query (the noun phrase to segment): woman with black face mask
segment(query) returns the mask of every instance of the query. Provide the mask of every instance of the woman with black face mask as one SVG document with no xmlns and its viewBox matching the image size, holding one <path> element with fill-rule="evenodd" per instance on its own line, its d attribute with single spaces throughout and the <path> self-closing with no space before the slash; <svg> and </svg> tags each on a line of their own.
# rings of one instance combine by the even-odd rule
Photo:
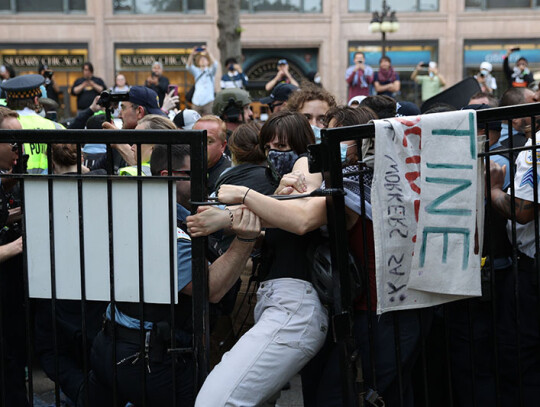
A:
<svg viewBox="0 0 540 407">
<path fill-rule="evenodd" d="M 255 312 L 255 324 L 222 359 L 209 375 L 198 396 L 195 406 L 226 405 L 260 405 L 279 391 L 321 348 L 325 340 L 328 324 L 328 316 L 311 282 L 311 277 L 305 254 L 315 232 L 299 235 L 267 224 L 263 250 L 264 256 Z M 297 169 L 304 173 L 305 191 L 321 187 L 322 179 L 321 174 L 310 174 L 307 168 L 307 146 L 314 143 L 314 134 L 307 120 L 301 113 L 282 111 L 271 117 L 262 128 L 260 134 L 260 148 L 265 151 L 269 167 L 276 179 Z M 230 190 L 224 202 L 234 204 L 249 200 L 251 194 L 265 196 L 246 187 L 240 186 L 222 185 L 217 195 L 222 199 L 221 190 Z"/>
</svg>

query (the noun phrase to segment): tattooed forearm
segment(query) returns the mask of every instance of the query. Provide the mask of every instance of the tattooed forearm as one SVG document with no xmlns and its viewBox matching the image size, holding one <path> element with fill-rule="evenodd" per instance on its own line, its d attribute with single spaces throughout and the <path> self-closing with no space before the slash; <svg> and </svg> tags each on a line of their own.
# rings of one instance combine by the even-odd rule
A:
<svg viewBox="0 0 540 407">
<path fill-rule="evenodd" d="M 492 207 L 502 215 L 506 218 L 511 218 L 511 197 L 507 194 L 501 190 L 491 190 L 492 203 Z"/>
<path fill-rule="evenodd" d="M 511 202 L 511 196 L 499 189 L 494 189 L 491 191 L 492 203 L 492 207 L 507 219 L 512 219 Z M 525 200 L 519 198 L 515 198 L 515 219 L 518 223 L 523 224 L 530 222 L 534 219 L 534 212 L 537 205 L 533 202 Z"/>
</svg>

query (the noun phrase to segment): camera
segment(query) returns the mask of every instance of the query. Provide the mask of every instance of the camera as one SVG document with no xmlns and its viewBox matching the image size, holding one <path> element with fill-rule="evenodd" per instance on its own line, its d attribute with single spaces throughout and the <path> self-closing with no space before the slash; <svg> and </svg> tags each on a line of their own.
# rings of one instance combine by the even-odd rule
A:
<svg viewBox="0 0 540 407">
<path fill-rule="evenodd" d="M 195 49 L 196 52 L 200 52 L 204 51 L 204 47 L 202 46 L 200 46 Z"/>
<path fill-rule="evenodd" d="M 516 48 L 512 48 L 511 51 L 512 52 L 516 52 L 521 50 L 521 48 L 519 47 L 514 47 Z"/>
<path fill-rule="evenodd" d="M 50 79 L 51 79 L 54 74 L 55 73 L 51 70 L 45 70 L 43 74 L 44 77 Z"/>
<path fill-rule="evenodd" d="M 423 63 L 422 62 L 421 67 L 428 68 L 429 67 L 429 63 Z"/>
<path fill-rule="evenodd" d="M 110 108 L 111 104 L 116 103 L 123 101 L 129 101 L 129 93 L 127 92 L 122 92 L 114 93 L 107 91 L 103 91 L 100 95 L 100 97 L 97 103 L 105 108 Z"/>
<path fill-rule="evenodd" d="M 485 74 L 482 72 L 480 72 L 480 76 L 483 77 L 485 77 Z"/>
<path fill-rule="evenodd" d="M 233 70 L 234 72 L 234 63 L 233 65 L 232 63 L 228 65 L 228 70 L 232 72 Z"/>
</svg>

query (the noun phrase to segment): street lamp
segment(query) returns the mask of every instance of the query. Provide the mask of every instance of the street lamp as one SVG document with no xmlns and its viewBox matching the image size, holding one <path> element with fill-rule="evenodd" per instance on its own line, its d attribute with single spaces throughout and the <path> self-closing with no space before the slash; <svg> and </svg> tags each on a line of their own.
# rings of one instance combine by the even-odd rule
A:
<svg viewBox="0 0 540 407">
<path fill-rule="evenodd" d="M 399 24 L 396 15 L 396 11 L 391 11 L 389 5 L 388 7 L 385 0 L 384 0 L 382 5 L 383 9 L 380 13 L 376 11 L 372 14 L 372 19 L 369 26 L 369 31 L 373 33 L 381 32 L 382 36 L 382 56 L 384 57 L 386 53 L 386 33 L 391 32 L 395 32 L 399 30 Z"/>
</svg>

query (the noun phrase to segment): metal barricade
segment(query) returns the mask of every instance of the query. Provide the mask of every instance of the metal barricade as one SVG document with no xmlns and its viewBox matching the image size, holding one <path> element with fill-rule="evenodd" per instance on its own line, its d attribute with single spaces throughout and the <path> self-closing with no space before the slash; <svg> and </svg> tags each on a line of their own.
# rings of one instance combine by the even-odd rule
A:
<svg viewBox="0 0 540 407">
<path fill-rule="evenodd" d="M 168 175 L 158 179 L 167 183 L 167 207 L 154 209 L 167 214 L 168 222 L 168 257 L 170 283 L 169 288 L 171 322 L 169 354 L 181 356 L 188 354 L 194 359 L 195 389 L 199 389 L 208 373 L 209 365 L 209 321 L 207 249 L 206 238 L 193 238 L 191 242 L 192 268 L 192 318 L 193 324 L 192 347 L 184 348 L 176 347 L 175 322 L 175 300 L 177 288 L 174 284 L 177 271 L 174 267 L 177 229 L 176 220 L 176 198 L 173 194 L 175 182 L 183 180 L 191 182 L 191 201 L 206 201 L 207 164 L 206 131 L 136 130 L 103 131 L 99 130 L 0 130 L 0 143 L 17 143 L 19 156 L 22 160 L 22 143 L 47 145 L 48 175 L 35 175 L 10 173 L 1 175 L 4 180 L 15 179 L 20 184 L 22 217 L 29 202 L 25 201 L 25 183 L 46 179 L 49 211 L 47 222 L 50 235 L 39 237 L 50 242 L 49 258 L 51 274 L 50 320 L 53 339 L 55 377 L 60 378 L 60 368 L 57 330 L 60 323 L 56 309 L 58 305 L 56 267 L 59 261 L 58 252 L 55 247 L 55 214 L 54 205 L 59 202 L 55 194 L 55 182 L 63 180 L 76 181 L 76 194 L 78 217 L 75 227 L 79 241 L 79 253 L 63 253 L 80 271 L 80 287 L 73 287 L 74 291 L 80 290 L 80 301 L 82 346 L 81 357 L 84 382 L 81 388 L 88 389 L 89 356 L 87 350 L 91 349 L 87 339 L 88 275 L 95 271 L 86 269 L 87 261 L 85 247 L 96 243 L 85 241 L 85 206 L 83 196 L 85 183 L 94 181 L 106 183 L 106 207 L 108 223 L 108 243 L 104 243 L 108 248 L 108 258 L 110 290 L 111 322 L 115 324 L 118 288 L 125 282 L 115 280 L 115 267 L 121 259 L 115 259 L 113 207 L 120 205 L 113 198 L 114 185 L 136 184 L 136 200 L 120 204 L 133 206 L 137 213 L 138 281 L 136 285 L 140 297 L 132 301 L 138 303 L 141 343 L 145 343 L 143 317 L 148 303 L 145 299 L 145 276 L 153 271 L 145 266 L 143 255 L 147 243 L 143 237 L 143 187 L 159 177 L 144 176 L 141 167 L 141 144 L 163 144 L 167 146 L 167 161 Z M 29 238 L 27 233 L 29 225 L 22 220 L 22 232 L 24 249 L 22 264 L 24 299 L 21 303 L 24 311 L 24 326 L 20 332 L 14 333 L 13 327 L 0 324 L 0 406 L 8 405 L 6 393 L 15 389 L 6 387 L 6 379 L 22 372 L 10 370 L 13 354 L 9 348 L 15 342 L 5 340 L 18 334 L 17 341 L 25 337 L 25 343 L 21 345 L 17 355 L 19 366 L 27 369 L 26 389 L 30 406 L 34 404 L 34 370 L 35 362 L 34 331 L 36 300 L 30 297 L 28 268 L 29 261 L 26 249 Z M 112 160 L 113 154 L 111 144 L 137 144 L 137 176 L 129 177 L 112 175 Z M 81 147 L 88 143 L 99 143 L 107 145 L 107 175 L 86 175 L 82 173 Z M 77 144 L 77 173 L 60 175 L 55 175 L 52 168 L 51 145 L 58 143 Z M 191 166 L 189 175 L 174 175 L 171 146 L 179 144 L 189 145 Z M 116 376 L 118 363 L 115 346 L 112 346 L 113 398 L 111 405 L 118 405 Z M 143 396 L 146 391 L 146 368 L 142 362 L 142 381 L 132 386 L 140 386 Z M 173 405 L 176 405 L 175 394 L 175 372 L 176 358 L 173 356 L 171 369 L 173 392 Z M 61 406 L 60 386 L 57 379 L 55 385 L 55 405 Z M 3 300 L 0 304 L 0 316 L 4 322 L 7 310 L 2 308 Z M 87 391 L 81 405 L 89 405 Z M 116 330 L 112 329 L 112 339 L 116 344 Z M 5 274 L 4 263 L 0 273 Z M 146 357 L 144 348 L 140 357 Z M 2 295 L 8 291 L 3 286 Z M 193 214 L 197 208 L 191 207 Z M 24 369 L 22 380 L 24 386 Z"/>
<path fill-rule="evenodd" d="M 363 172 L 365 167 L 358 165 L 361 212 L 362 246 L 363 257 L 361 261 L 367 280 L 365 286 L 367 329 L 367 349 L 369 360 L 362 360 L 353 333 L 358 314 L 350 294 L 348 270 L 348 249 L 351 245 L 347 233 L 345 213 L 345 197 L 339 194 L 326 195 L 329 238 L 331 250 L 334 294 L 333 317 L 333 338 L 339 348 L 343 389 L 343 405 L 350 406 L 374 405 L 399 406 L 435 406 L 530 405 L 531 380 L 540 380 L 540 366 L 523 366 L 527 357 L 540 349 L 540 332 L 537 332 L 540 312 L 540 292 L 538 281 L 540 274 L 539 257 L 538 173 L 538 167 L 533 165 L 529 181 L 534 191 L 533 213 L 535 258 L 530 260 L 530 287 L 523 287 L 523 270 L 519 270 L 524 255 L 518 251 L 516 233 L 516 211 L 522 210 L 522 200 L 517 206 L 512 181 L 515 175 L 515 165 L 509 165 L 511 183 L 508 193 L 509 208 L 508 213 L 512 249 L 511 270 L 496 271 L 492 260 L 484 266 L 487 281 L 483 288 L 490 298 L 479 305 L 480 299 L 463 300 L 426 310 L 415 310 L 418 328 L 414 353 L 401 337 L 404 327 L 396 313 L 391 311 L 390 348 L 387 353 L 395 353 L 395 364 L 390 382 L 378 383 L 379 373 L 375 349 L 381 339 L 375 327 L 379 318 L 371 307 L 369 261 L 367 227 L 364 196 Z M 354 140 L 358 146 L 366 139 L 375 137 L 375 125 L 368 124 L 322 130 L 322 144 L 309 147 L 310 172 L 322 172 L 326 188 L 343 190 L 343 176 L 339 142 Z M 513 119 L 524 118 L 530 121 L 532 145 L 516 147 L 510 135 L 507 147 L 489 151 L 489 139 L 485 145 L 485 152 L 477 154 L 484 159 L 485 168 L 489 168 L 489 159 L 494 155 L 507 154 L 510 163 L 514 163 L 521 152 L 527 152 L 538 161 L 537 128 L 534 116 L 540 116 L 540 104 L 523 105 L 477 111 L 477 126 L 488 132 L 490 122 L 501 121 L 507 125 L 509 134 L 513 135 Z M 508 353 L 517 353 L 503 356 L 510 360 L 501 365 L 500 354 L 505 345 L 501 335 L 501 311 L 507 312 L 515 330 Z M 456 346 L 456 326 L 453 315 L 462 311 L 451 308 L 457 303 L 466 308 L 463 316 L 465 348 Z M 486 194 L 485 211 L 487 225 L 485 235 L 490 236 L 495 211 L 499 209 L 491 200 L 490 194 Z M 533 296 L 527 301 L 534 304 L 535 325 L 530 316 L 525 323 L 522 305 L 524 295 Z M 492 242 L 488 239 L 487 259 L 493 259 L 497 256 Z M 500 290 L 503 285 L 512 285 L 506 290 L 514 295 L 511 299 L 501 297 Z M 403 363 L 404 354 L 413 352 L 415 361 L 413 370 L 408 361 Z M 384 395 L 390 387 L 395 393 L 394 401 L 388 403 Z M 491 172 L 486 170 L 485 181 L 487 192 L 491 187 Z M 489 350 L 479 348 L 480 340 L 489 340 Z M 517 362 L 515 372 L 504 371 L 513 361 Z M 459 365 L 455 360 L 456 355 L 467 360 Z M 500 276 L 511 276 L 506 284 Z M 467 388 L 458 388 L 465 380 Z M 493 402 L 485 405 L 488 395 Z M 414 405 L 410 392 L 414 388 Z M 532 325 L 530 333 L 524 324 Z M 483 375 L 490 376 L 487 385 Z M 512 373 L 515 383 L 509 384 Z M 509 397 L 515 401 L 509 405 Z M 522 346 L 526 340 L 528 348 Z"/>
</svg>

